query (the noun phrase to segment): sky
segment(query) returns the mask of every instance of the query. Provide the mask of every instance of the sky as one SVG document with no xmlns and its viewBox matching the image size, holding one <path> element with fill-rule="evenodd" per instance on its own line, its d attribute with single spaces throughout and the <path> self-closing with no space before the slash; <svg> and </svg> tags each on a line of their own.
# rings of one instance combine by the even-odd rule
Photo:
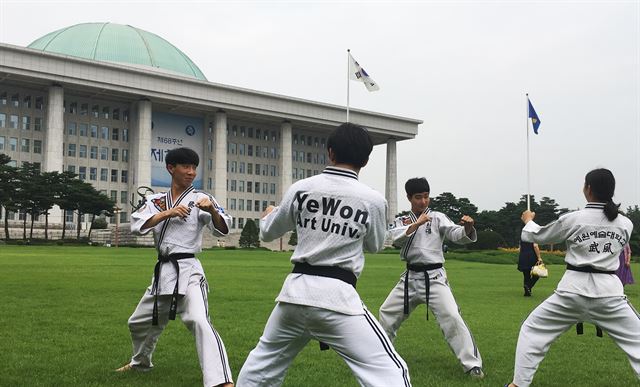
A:
<svg viewBox="0 0 640 387">
<path fill-rule="evenodd" d="M 362 84 L 350 83 L 350 107 L 422 120 L 416 139 L 398 142 L 398 210 L 405 209 L 404 181 L 412 177 L 425 177 L 430 181 L 432 197 L 444 192 L 467 198 L 481 210 L 497 210 L 507 202 L 515 202 L 527 192 L 526 153 L 527 146 L 526 97 L 527 92 L 542 123 L 537 136 L 530 131 L 531 193 L 537 198 L 550 196 L 562 207 L 574 209 L 585 205 L 582 189 L 585 174 L 593 168 L 610 168 L 617 178 L 615 201 L 625 208 L 640 203 L 640 1 L 187 1 L 56 1 L 0 0 L 0 42 L 23 46 L 54 30 L 83 22 L 110 22 L 131 25 L 163 37 L 188 55 L 212 82 L 339 105 L 346 105 L 347 48 L 381 88 L 376 92 L 368 92 Z M 361 181 L 384 193 L 385 183 L 386 145 L 375 146 L 368 166 L 361 171 Z"/>
</svg>

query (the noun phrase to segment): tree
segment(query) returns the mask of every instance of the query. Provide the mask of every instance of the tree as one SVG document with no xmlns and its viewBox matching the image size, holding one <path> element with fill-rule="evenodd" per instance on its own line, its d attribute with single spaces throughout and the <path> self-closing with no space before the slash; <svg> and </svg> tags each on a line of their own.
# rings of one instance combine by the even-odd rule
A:
<svg viewBox="0 0 640 387">
<path fill-rule="evenodd" d="M 5 232 L 5 239 L 9 240 L 10 238 L 8 224 L 8 218 L 6 213 L 10 211 L 16 211 L 17 207 L 14 201 L 16 197 L 15 192 L 18 176 L 17 168 L 10 166 L 11 158 L 5 154 L 0 154 L 0 206 L 5 208 L 4 226 Z"/>
<path fill-rule="evenodd" d="M 288 244 L 292 246 L 296 246 L 298 244 L 297 231 L 294 230 L 291 235 L 289 239 Z"/>
<path fill-rule="evenodd" d="M 247 220 L 242 230 L 241 235 L 239 241 L 240 248 L 260 247 L 259 231 L 255 223 L 252 219 L 247 219 Z"/>
<path fill-rule="evenodd" d="M 632 250 L 632 256 L 638 257 L 640 253 L 640 206 L 636 205 L 632 207 L 630 206 L 628 207 L 625 215 L 632 221 L 634 228 L 631 236 L 629 242 L 630 246 Z"/>
<path fill-rule="evenodd" d="M 443 193 L 431 199 L 430 207 L 434 210 L 441 212 L 448 216 L 453 221 L 457 223 L 463 215 L 467 215 L 475 219 L 477 215 L 478 208 L 470 202 L 470 200 L 466 198 L 456 198 L 451 192 L 443 192 Z"/>
</svg>

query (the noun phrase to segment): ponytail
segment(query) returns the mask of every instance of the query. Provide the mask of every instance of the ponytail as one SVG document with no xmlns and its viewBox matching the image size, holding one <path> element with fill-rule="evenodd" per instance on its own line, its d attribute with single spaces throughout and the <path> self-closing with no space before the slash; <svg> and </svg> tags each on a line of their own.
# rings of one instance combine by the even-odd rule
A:
<svg viewBox="0 0 640 387">
<path fill-rule="evenodd" d="M 605 215 L 609 221 L 613 221 L 618 216 L 620 204 L 615 204 L 612 199 L 610 199 L 605 203 L 604 210 Z"/>
<path fill-rule="evenodd" d="M 585 177 L 585 187 L 589 186 L 595 199 L 601 202 L 605 202 L 604 213 L 609 221 L 613 221 L 618 216 L 620 204 L 615 204 L 612 199 L 615 189 L 615 179 L 611 171 L 607 169 L 601 168 L 590 171 Z"/>
</svg>

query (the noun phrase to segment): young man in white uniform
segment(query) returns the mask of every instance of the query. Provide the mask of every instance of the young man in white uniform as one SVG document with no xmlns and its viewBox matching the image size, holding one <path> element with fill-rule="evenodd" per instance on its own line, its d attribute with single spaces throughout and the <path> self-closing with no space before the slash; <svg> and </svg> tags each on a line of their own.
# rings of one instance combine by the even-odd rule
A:
<svg viewBox="0 0 640 387">
<path fill-rule="evenodd" d="M 321 341 L 337 352 L 346 361 L 361 386 L 392 387 L 411 386 L 405 361 L 395 352 L 392 344 L 378 323 L 364 305 L 355 289 L 356 281 L 364 267 L 363 248 L 374 253 L 382 248 L 385 237 L 387 203 L 381 195 L 358 181 L 358 172 L 367 163 L 373 144 L 369 134 L 361 127 L 347 123 L 337 128 L 328 139 L 328 152 L 331 165 L 320 174 L 294 183 L 285 194 L 279 207 L 269 207 L 260 222 L 261 240 L 271 241 L 291 230 L 297 230 L 298 244 L 291 258 L 294 268 L 285 281 L 274 309 L 256 348 L 251 351 L 240 372 L 237 383 L 239 387 L 268 386 L 280 386 L 292 361 L 311 339 Z"/>
<path fill-rule="evenodd" d="M 519 335 L 516 349 L 514 379 L 510 386 L 526 387 L 531 384 L 535 373 L 551 344 L 574 324 L 584 321 L 595 324 L 608 334 L 626 354 L 636 375 L 640 380 L 640 316 L 624 295 L 623 286 L 615 272 L 619 265 L 619 255 L 631 236 L 633 225 L 629 219 L 618 213 L 618 206 L 612 200 L 615 188 L 615 178 L 608 169 L 596 169 L 586 175 L 583 191 L 588 203 L 584 209 L 563 215 L 557 220 L 542 227 L 533 221 L 535 213 L 526 210 L 521 216 L 525 225 L 521 234 L 521 240 L 541 244 L 558 244 L 565 241 L 567 247 L 565 259 L 567 268 L 554 293 L 535 309 L 522 324 Z"/>
<path fill-rule="evenodd" d="M 401 260 L 406 261 L 407 269 L 380 308 L 379 313 L 379 320 L 389 337 L 394 341 L 398 329 L 416 307 L 426 303 L 428 320 L 429 307 L 432 310 L 448 344 L 466 372 L 473 378 L 483 378 L 482 359 L 472 335 L 461 315 L 448 283 L 446 272 L 443 267 L 444 257 L 442 248 L 445 238 L 457 244 L 465 244 L 475 242 L 477 238 L 473 219 L 466 215 L 461 218 L 461 225 L 455 225 L 445 214 L 429 209 L 429 184 L 425 178 L 411 178 L 404 184 L 408 199 L 411 204 L 411 211 L 409 215 L 396 218 L 390 231 L 394 246 L 401 246 Z"/>
<path fill-rule="evenodd" d="M 145 205 L 132 214 L 131 230 L 133 234 L 143 235 L 152 230 L 159 258 L 156 264 L 152 283 L 143 296 L 128 322 L 132 340 L 133 354 L 130 362 L 116 371 L 121 372 L 133 370 L 147 371 L 154 367 L 151 360 L 158 339 L 169 320 L 174 320 L 179 313 L 183 322 L 195 337 L 197 351 L 203 375 L 204 387 L 219 386 L 233 386 L 232 377 L 225 348 L 222 340 L 210 322 L 207 297 L 208 285 L 203 269 L 195 254 L 201 251 L 202 238 L 205 227 L 217 236 L 227 235 L 231 218 L 210 195 L 195 190 L 192 183 L 196 176 L 196 168 L 199 162 L 198 154 L 188 148 L 178 148 L 168 152 L 165 158 L 167 169 L 172 176 L 171 191 L 147 196 Z"/>
</svg>

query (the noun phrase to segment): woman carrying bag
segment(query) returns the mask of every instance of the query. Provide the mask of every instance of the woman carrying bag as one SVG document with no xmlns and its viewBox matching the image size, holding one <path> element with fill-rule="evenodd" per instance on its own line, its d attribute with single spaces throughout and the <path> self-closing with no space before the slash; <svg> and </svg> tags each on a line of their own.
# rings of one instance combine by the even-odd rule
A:
<svg viewBox="0 0 640 387">
<path fill-rule="evenodd" d="M 535 272 L 531 272 L 533 268 L 543 263 L 538 245 L 535 243 L 520 241 L 520 248 L 518 264 L 518 270 L 523 273 L 523 277 L 524 297 L 530 297 L 532 289 L 540 277 Z"/>
</svg>

